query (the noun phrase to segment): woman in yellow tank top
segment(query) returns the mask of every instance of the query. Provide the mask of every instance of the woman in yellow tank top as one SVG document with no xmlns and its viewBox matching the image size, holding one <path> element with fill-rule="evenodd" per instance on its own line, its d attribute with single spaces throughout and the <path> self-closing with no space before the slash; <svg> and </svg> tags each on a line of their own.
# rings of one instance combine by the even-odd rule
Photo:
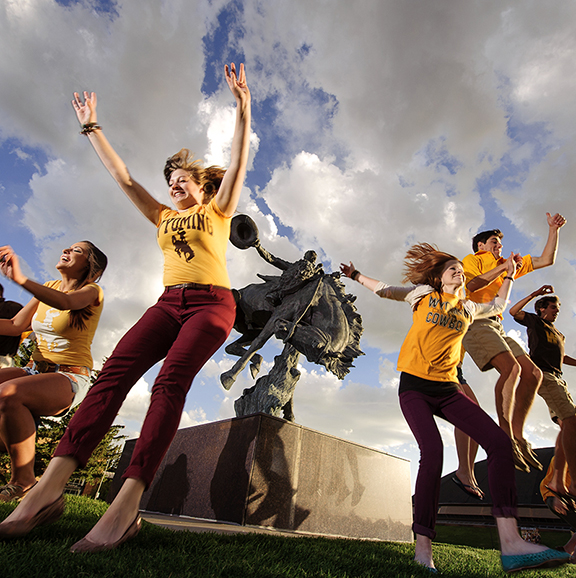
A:
<svg viewBox="0 0 576 578">
<path fill-rule="evenodd" d="M 11 476 L 8 484 L 0 488 L 0 501 L 6 502 L 22 498 L 36 483 L 34 467 L 36 420 L 41 416 L 59 416 L 82 401 L 90 385 L 90 374 L 92 367 L 91 345 L 103 306 L 103 291 L 96 283 L 106 269 L 107 257 L 89 241 L 81 241 L 64 250 L 56 267 L 62 279 L 41 285 L 22 275 L 18 258 L 9 246 L 0 247 L 0 269 L 3 274 L 31 293 L 33 297 L 26 306 L 11 319 L 0 319 L 0 334 L 17 335 L 32 328 L 36 334 L 37 347 L 28 366 L 24 368 L 13 367 L 0 370 L 0 450 L 7 451 L 11 462 Z"/>
</svg>

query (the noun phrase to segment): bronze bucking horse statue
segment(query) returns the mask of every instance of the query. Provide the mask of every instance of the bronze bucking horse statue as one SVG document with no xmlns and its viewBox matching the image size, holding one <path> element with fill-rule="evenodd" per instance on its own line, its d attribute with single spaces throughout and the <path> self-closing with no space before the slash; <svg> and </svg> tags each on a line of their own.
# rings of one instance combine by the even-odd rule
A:
<svg viewBox="0 0 576 578">
<path fill-rule="evenodd" d="M 273 256 L 262 247 L 258 238 L 258 229 L 250 217 L 240 214 L 233 219 L 230 238 L 234 245 L 243 249 L 254 247 L 263 259 L 282 270 L 281 276 L 258 275 L 264 282 L 249 285 L 234 292 L 237 304 L 237 314 L 234 328 L 241 334 L 240 338 L 226 347 L 226 352 L 240 357 L 233 367 L 221 375 L 221 384 L 229 390 L 241 372 L 250 363 L 252 378 L 258 374 L 263 359 L 257 352 L 273 336 L 283 341 L 286 347 L 282 355 L 276 358 L 275 368 L 266 379 L 260 378 L 257 382 L 274 391 L 273 398 L 283 399 L 272 403 L 274 409 L 249 405 L 252 414 L 254 409 L 277 415 L 281 405 L 287 418 L 293 418 L 291 399 L 294 387 L 300 373 L 296 368 L 298 352 L 304 354 L 309 361 L 323 366 L 341 380 L 348 374 L 354 359 L 363 353 L 358 346 L 363 329 L 361 317 L 354 306 L 355 296 L 346 294 L 338 272 L 326 274 L 320 264 L 315 264 L 317 256 L 314 251 L 307 251 L 303 258 L 293 263 Z M 289 393 L 283 396 L 277 392 L 285 385 L 278 381 L 285 381 L 291 384 Z M 237 415 L 245 415 L 241 409 L 247 404 L 238 399 L 235 405 Z M 244 391 L 244 396 L 251 393 L 254 388 Z M 270 392 L 263 397 L 271 398 Z M 287 359 L 293 360 L 287 365 Z"/>
</svg>

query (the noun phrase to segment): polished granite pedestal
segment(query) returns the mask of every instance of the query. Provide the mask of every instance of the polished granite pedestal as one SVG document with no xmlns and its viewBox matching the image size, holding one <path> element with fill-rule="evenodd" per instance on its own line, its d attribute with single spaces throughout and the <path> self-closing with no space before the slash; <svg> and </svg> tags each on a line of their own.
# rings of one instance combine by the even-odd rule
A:
<svg viewBox="0 0 576 578">
<path fill-rule="evenodd" d="M 257 414 L 195 426 L 179 430 L 164 459 L 149 490 L 144 493 L 140 507 L 146 511 L 182 515 L 247 525 L 263 526 L 315 534 L 412 542 L 412 509 L 409 462 L 402 459 L 264 414 Z M 120 477 L 127 466 L 136 441 L 130 440 L 126 443 L 108 500 L 112 500 L 121 483 Z"/>
</svg>

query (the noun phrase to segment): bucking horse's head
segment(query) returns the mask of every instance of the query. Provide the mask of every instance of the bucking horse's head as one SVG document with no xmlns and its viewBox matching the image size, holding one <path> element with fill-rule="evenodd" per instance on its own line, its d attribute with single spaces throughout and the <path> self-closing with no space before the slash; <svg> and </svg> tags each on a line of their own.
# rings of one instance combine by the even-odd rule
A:
<svg viewBox="0 0 576 578">
<path fill-rule="evenodd" d="M 361 317 L 353 306 L 354 296 L 344 294 L 344 286 L 335 275 L 323 275 L 321 286 L 315 301 L 305 319 L 295 324 L 287 319 L 276 319 L 274 335 L 285 342 L 290 343 L 311 362 L 322 365 L 341 380 L 348 374 L 354 359 L 363 353 L 358 346 L 362 332 Z"/>
</svg>

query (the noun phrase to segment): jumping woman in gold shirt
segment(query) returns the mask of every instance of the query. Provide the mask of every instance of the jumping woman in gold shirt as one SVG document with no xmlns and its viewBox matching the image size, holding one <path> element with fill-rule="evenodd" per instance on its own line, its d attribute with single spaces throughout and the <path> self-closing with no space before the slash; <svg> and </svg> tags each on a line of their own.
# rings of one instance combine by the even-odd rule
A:
<svg viewBox="0 0 576 578">
<path fill-rule="evenodd" d="M 225 340 L 232 328 L 235 317 L 235 304 L 226 272 L 225 253 L 229 236 L 230 220 L 237 207 L 245 176 L 249 150 L 251 101 L 243 64 L 238 69 L 233 65 L 225 67 L 225 79 L 236 101 L 236 117 L 230 164 L 227 170 L 216 167 L 203 167 L 184 149 L 167 160 L 164 171 L 171 199 L 176 209 L 171 209 L 158 201 L 133 178 L 104 135 L 96 117 L 96 94 L 84 92 L 83 99 L 77 92 L 72 103 L 82 128 L 106 168 L 139 211 L 156 227 L 158 240 L 164 255 L 164 293 L 119 343 L 71 423 L 42 479 L 15 511 L 0 526 L 0 537 L 14 537 L 24 535 L 36 525 L 59 518 L 63 510 L 62 491 L 69 477 L 79 464 L 84 464 L 100 440 L 108 430 L 129 390 L 148 369 L 164 358 L 164 363 L 153 385 L 150 406 L 128 468 L 124 474 L 124 484 L 108 510 L 88 535 L 72 547 L 72 551 L 99 551 L 114 548 L 137 534 L 140 528 L 139 507 L 141 496 L 148 487 L 177 430 L 187 393 L 194 377 Z"/>
</svg>

